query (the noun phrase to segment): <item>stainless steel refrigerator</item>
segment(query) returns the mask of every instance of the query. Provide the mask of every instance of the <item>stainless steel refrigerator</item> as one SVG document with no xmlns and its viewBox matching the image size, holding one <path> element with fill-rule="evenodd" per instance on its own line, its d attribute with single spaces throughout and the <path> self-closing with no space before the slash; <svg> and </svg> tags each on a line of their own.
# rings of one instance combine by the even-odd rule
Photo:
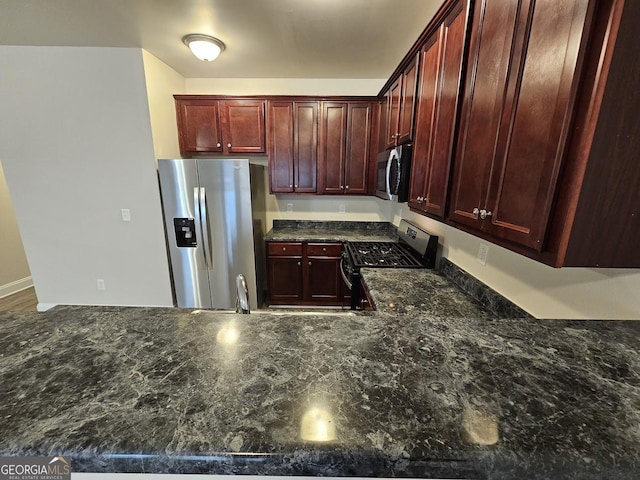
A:
<svg viewBox="0 0 640 480">
<path fill-rule="evenodd" d="M 264 166 L 252 164 L 246 159 L 158 159 L 158 169 L 174 291 L 178 307 L 233 309 L 236 304 L 236 276 L 244 273 L 249 289 L 250 307 L 255 310 L 261 304 L 265 281 L 264 233 L 265 219 L 265 171 Z"/>
</svg>

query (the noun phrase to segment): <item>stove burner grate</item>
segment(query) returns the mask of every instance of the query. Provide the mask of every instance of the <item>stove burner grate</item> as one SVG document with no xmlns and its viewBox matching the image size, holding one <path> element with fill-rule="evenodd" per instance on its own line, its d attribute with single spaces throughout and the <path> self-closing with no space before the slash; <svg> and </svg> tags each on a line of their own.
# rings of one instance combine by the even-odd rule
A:
<svg viewBox="0 0 640 480">
<path fill-rule="evenodd" d="M 425 266 L 399 244 L 391 242 L 349 242 L 348 247 L 356 267 L 422 267 Z"/>
</svg>

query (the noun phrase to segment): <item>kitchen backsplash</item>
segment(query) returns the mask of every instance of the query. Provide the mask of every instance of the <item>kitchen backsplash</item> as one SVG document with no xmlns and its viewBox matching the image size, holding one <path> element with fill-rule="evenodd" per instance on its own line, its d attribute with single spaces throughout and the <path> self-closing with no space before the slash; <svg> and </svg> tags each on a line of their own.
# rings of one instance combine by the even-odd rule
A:
<svg viewBox="0 0 640 480">
<path fill-rule="evenodd" d="M 499 318 L 534 318 L 530 314 L 525 311 L 482 282 L 471 275 L 444 257 L 440 261 L 440 270 L 443 275 L 467 294 L 483 305 L 486 309 L 493 313 Z"/>
</svg>

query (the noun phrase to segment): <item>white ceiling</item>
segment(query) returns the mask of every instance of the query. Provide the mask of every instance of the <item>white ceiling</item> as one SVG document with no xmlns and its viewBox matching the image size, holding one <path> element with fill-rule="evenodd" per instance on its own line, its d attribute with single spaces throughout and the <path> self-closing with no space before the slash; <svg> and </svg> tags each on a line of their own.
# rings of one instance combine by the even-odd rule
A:
<svg viewBox="0 0 640 480">
<path fill-rule="evenodd" d="M 187 78 L 209 77 L 214 78 L 387 78 L 392 72 L 444 0 L 0 0 L 0 45 L 139 47 L 144 48 Z M 228 47 L 216 61 L 207 63 L 195 59 L 180 39 L 188 33 L 200 33 L 219 37 Z"/>
</svg>

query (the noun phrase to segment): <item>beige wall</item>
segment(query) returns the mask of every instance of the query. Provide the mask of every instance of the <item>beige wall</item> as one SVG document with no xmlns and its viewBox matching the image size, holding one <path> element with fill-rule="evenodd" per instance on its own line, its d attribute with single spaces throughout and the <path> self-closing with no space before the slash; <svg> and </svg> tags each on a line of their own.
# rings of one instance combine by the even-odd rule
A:
<svg viewBox="0 0 640 480">
<path fill-rule="evenodd" d="M 256 95 L 306 95 L 321 96 L 325 95 L 362 96 L 376 96 L 387 79 L 303 79 L 257 78 L 253 79 L 241 78 L 223 78 L 219 79 L 207 78 L 187 78 L 186 83 L 187 94 Z"/>
<path fill-rule="evenodd" d="M 20 290 L 28 287 L 32 285 L 29 268 L 27 262 L 12 204 L 1 161 L 0 162 L 0 283 L 0 298 Z"/>
<path fill-rule="evenodd" d="M 144 50 L 142 51 L 150 120 L 154 146 L 155 158 L 180 158 L 176 117 L 173 95 L 186 93 L 185 79 L 180 74 L 148 52 Z"/>
<path fill-rule="evenodd" d="M 52 304 L 148 305 L 168 306 L 172 304 L 169 274 L 141 50 L 121 48 L 33 47 L 0 46 L 0 63 L 4 72 L 0 77 L 0 153 L 39 301 L 45 306 Z M 122 208 L 130 209 L 131 222 L 121 221 Z M 105 279 L 106 291 L 98 290 L 96 279 Z"/>
</svg>

